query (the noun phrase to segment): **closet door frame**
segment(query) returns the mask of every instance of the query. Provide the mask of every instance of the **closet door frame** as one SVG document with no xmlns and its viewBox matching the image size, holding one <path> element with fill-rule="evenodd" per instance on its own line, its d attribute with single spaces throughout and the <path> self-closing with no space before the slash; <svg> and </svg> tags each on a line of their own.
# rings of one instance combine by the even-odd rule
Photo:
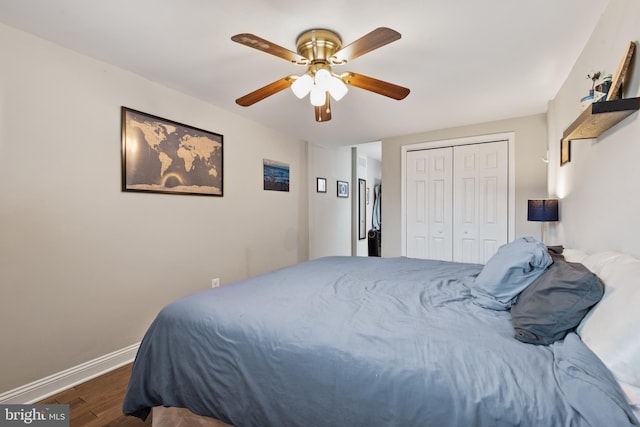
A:
<svg viewBox="0 0 640 427">
<path fill-rule="evenodd" d="M 406 187 L 406 175 L 407 171 L 406 156 L 408 151 L 420 150 L 436 148 L 451 147 L 462 145 L 485 143 L 500 141 L 507 141 L 508 151 L 508 186 L 507 219 L 508 223 L 507 230 L 507 239 L 510 243 L 515 237 L 515 146 L 515 132 L 507 132 L 501 133 L 468 137 L 417 143 L 401 146 L 401 255 L 406 257 L 407 251 L 407 224 L 406 220 L 407 210 Z"/>
</svg>

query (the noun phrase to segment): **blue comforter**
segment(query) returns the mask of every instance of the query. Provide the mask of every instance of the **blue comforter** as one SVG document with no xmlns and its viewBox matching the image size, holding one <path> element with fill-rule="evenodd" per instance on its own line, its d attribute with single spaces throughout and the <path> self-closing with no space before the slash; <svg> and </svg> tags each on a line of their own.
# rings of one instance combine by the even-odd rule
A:
<svg viewBox="0 0 640 427">
<path fill-rule="evenodd" d="M 179 299 L 162 310 L 145 335 L 137 355 L 123 407 L 125 413 L 145 418 L 152 406 L 184 407 L 198 414 L 213 417 L 238 427 L 432 426 L 436 427 L 499 426 L 621 426 L 637 425 L 623 395 L 610 373 L 574 333 L 550 346 L 536 346 L 515 341 L 509 312 L 485 309 L 474 303 L 469 288 L 482 265 L 399 258 L 327 257 Z"/>
</svg>

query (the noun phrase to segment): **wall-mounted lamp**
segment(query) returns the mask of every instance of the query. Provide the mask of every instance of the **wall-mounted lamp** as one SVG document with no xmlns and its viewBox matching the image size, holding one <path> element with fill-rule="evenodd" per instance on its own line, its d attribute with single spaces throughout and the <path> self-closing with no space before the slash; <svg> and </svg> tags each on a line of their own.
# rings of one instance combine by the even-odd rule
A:
<svg viewBox="0 0 640 427">
<path fill-rule="evenodd" d="M 543 222 L 541 229 L 541 241 L 544 243 L 545 222 L 557 222 L 559 219 L 558 199 L 540 199 L 538 200 L 528 200 L 528 221 L 534 221 Z"/>
</svg>

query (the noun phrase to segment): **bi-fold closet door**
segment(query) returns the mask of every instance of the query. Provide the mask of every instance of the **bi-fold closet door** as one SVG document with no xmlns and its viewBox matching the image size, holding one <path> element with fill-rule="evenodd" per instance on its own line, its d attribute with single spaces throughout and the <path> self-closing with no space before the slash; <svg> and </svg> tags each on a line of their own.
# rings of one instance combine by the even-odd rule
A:
<svg viewBox="0 0 640 427">
<path fill-rule="evenodd" d="M 406 255 L 410 257 L 465 262 L 485 263 L 508 238 L 508 141 L 493 142 L 413 151 L 408 151 L 406 155 L 406 212 L 407 218 Z"/>
</svg>

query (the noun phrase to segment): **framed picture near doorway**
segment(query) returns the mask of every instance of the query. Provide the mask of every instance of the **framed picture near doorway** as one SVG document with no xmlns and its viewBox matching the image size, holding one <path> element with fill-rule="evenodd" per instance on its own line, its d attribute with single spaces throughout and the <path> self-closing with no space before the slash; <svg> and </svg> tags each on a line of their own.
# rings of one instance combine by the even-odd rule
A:
<svg viewBox="0 0 640 427">
<path fill-rule="evenodd" d="M 349 196 L 349 183 L 345 181 L 337 181 L 337 197 L 346 198 L 350 197 Z"/>
<path fill-rule="evenodd" d="M 326 183 L 326 178 L 318 177 L 317 178 L 317 183 L 316 188 L 317 186 L 317 192 L 321 193 L 325 193 L 327 192 Z"/>
</svg>

